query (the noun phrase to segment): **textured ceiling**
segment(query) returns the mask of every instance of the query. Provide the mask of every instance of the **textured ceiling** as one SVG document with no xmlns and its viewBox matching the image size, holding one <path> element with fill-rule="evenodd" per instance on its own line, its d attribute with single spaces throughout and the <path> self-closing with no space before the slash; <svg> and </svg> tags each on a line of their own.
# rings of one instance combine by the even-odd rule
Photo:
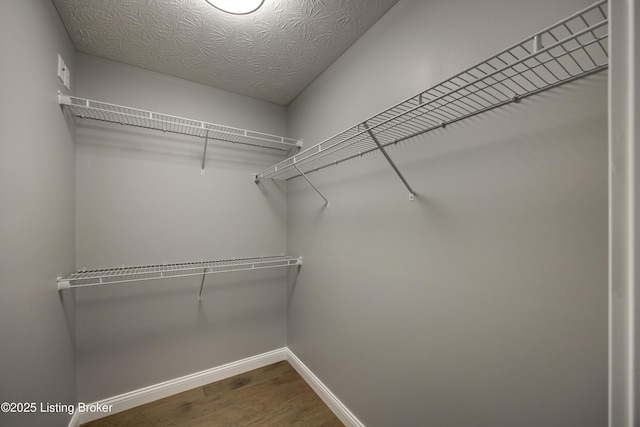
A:
<svg viewBox="0 0 640 427">
<path fill-rule="evenodd" d="M 213 8 L 204 0 L 53 0 L 75 47 L 79 51 L 276 103 L 286 105 L 331 64 L 398 0 L 267 0 L 257 12 L 249 15 L 230 15 Z"/>
</svg>

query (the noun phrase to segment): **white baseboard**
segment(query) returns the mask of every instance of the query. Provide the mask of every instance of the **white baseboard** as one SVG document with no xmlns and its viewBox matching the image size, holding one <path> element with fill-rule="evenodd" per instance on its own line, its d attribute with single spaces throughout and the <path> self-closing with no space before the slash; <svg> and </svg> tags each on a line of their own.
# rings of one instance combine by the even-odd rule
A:
<svg viewBox="0 0 640 427">
<path fill-rule="evenodd" d="M 76 410 L 72 416 L 72 417 L 68 425 L 68 427 L 79 427 L 80 425 L 80 415 L 78 411 Z"/>
<path fill-rule="evenodd" d="M 233 362 L 200 372 L 178 378 L 99 401 L 91 405 L 112 405 L 109 413 L 86 412 L 80 413 L 77 418 L 75 413 L 68 427 L 76 427 L 80 424 L 110 415 L 185 391 L 218 381 L 256 369 L 287 359 L 287 348 L 282 348 Z"/>
<path fill-rule="evenodd" d="M 365 427 L 363 423 L 332 393 L 330 389 L 323 384 L 315 375 L 290 349 L 286 348 L 287 360 L 305 380 L 334 413 L 347 427 Z"/>
<path fill-rule="evenodd" d="M 269 365 L 286 359 L 343 423 L 348 427 L 364 427 L 363 423 L 334 395 L 292 351 L 285 347 L 265 353 L 178 378 L 92 403 L 91 405 L 111 405 L 110 413 L 90 412 L 75 412 L 67 427 L 78 427 L 84 423 L 133 408 L 160 399 L 185 391 Z"/>
</svg>

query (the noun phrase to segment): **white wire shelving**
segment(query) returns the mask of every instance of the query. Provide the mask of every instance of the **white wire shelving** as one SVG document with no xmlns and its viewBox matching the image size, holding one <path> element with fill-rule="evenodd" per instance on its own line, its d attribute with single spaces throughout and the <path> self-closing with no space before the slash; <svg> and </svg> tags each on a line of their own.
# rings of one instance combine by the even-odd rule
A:
<svg viewBox="0 0 640 427">
<path fill-rule="evenodd" d="M 277 256 L 266 256 L 247 258 L 226 259 L 206 261 L 181 263 L 136 266 L 78 271 L 65 278 L 61 277 L 57 279 L 58 290 L 116 284 L 123 283 L 193 276 L 203 276 L 199 294 L 201 300 L 205 276 L 211 274 L 244 271 L 302 265 L 303 258 L 284 255 Z"/>
<path fill-rule="evenodd" d="M 607 0 L 602 0 L 584 9 L 434 86 L 367 119 L 333 136 L 290 157 L 255 175 L 255 182 L 265 178 L 286 180 L 302 176 L 312 185 L 306 174 L 376 151 L 381 151 L 409 191 L 411 201 L 415 193 L 386 152 L 385 147 L 464 119 L 524 98 L 602 70 L 608 68 L 608 29 Z M 327 199 L 314 187 L 327 204 Z"/>
<path fill-rule="evenodd" d="M 75 118 L 88 119 L 130 126 L 204 138 L 206 140 L 211 139 L 281 151 L 290 154 L 291 150 L 298 150 L 302 145 L 302 141 L 289 138 L 216 124 L 118 105 L 66 95 L 59 95 L 59 104 L 70 111 Z"/>
</svg>

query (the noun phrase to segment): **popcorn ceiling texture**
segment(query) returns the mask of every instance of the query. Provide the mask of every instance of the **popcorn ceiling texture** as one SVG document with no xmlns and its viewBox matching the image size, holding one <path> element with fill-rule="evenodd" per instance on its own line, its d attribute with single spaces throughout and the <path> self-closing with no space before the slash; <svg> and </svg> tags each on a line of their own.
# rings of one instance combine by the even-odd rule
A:
<svg viewBox="0 0 640 427">
<path fill-rule="evenodd" d="M 83 52 L 283 105 L 287 105 L 307 86 L 329 66 L 398 0 L 267 0 L 259 10 L 249 15 L 230 15 L 213 8 L 204 0 L 53 0 L 58 11 L 77 50 Z"/>
</svg>

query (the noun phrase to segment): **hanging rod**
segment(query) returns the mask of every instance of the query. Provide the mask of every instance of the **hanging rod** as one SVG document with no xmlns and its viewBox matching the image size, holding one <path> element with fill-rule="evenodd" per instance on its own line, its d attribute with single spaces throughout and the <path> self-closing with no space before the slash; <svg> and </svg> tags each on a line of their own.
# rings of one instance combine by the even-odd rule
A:
<svg viewBox="0 0 640 427">
<path fill-rule="evenodd" d="M 58 290 L 116 284 L 121 283 L 194 276 L 221 273 L 302 265 L 303 258 L 283 255 L 269 256 L 248 258 L 228 259 L 182 263 L 150 265 L 78 271 L 65 278 L 57 278 Z M 200 291 L 201 297 L 204 276 Z"/>
<path fill-rule="evenodd" d="M 302 141 L 264 133 L 205 122 L 159 113 L 87 99 L 64 95 L 59 95 L 59 104 L 70 111 L 73 116 L 82 119 L 88 119 L 179 134 L 219 140 L 229 142 L 288 152 L 293 149 L 297 150 L 302 145 Z"/>
<path fill-rule="evenodd" d="M 286 180 L 323 169 L 372 152 L 379 151 L 385 147 L 473 116 L 605 69 L 608 67 L 608 29 L 607 0 L 602 0 L 584 9 L 434 86 L 371 117 L 357 125 L 337 134 L 282 161 L 254 176 L 256 181 L 265 178 Z"/>
</svg>

